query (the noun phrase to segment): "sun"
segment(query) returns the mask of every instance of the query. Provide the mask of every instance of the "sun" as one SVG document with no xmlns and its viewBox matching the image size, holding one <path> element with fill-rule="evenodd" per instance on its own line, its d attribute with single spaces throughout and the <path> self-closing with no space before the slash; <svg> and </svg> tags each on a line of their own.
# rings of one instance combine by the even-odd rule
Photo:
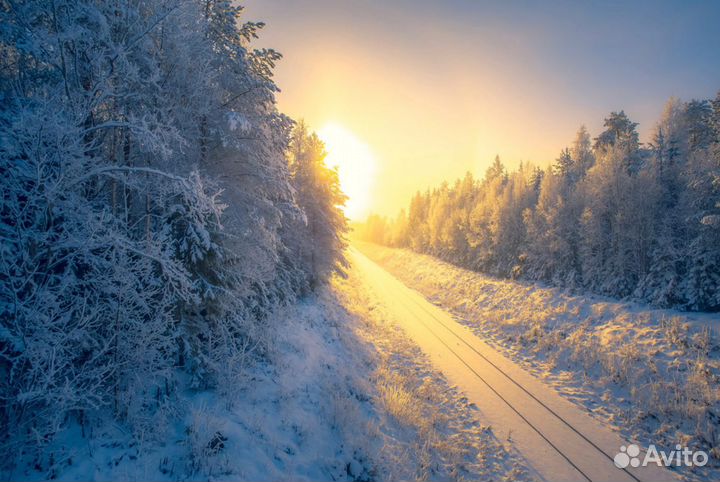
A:
<svg viewBox="0 0 720 482">
<path fill-rule="evenodd" d="M 345 215 L 352 220 L 359 220 L 367 216 L 370 207 L 371 195 L 377 164 L 375 156 L 369 146 L 349 130 L 338 123 L 332 122 L 323 126 L 317 133 L 320 138 L 325 144 L 328 155 L 325 160 L 326 165 L 333 168 L 337 167 L 341 188 L 348 198 L 345 208 Z"/>
</svg>

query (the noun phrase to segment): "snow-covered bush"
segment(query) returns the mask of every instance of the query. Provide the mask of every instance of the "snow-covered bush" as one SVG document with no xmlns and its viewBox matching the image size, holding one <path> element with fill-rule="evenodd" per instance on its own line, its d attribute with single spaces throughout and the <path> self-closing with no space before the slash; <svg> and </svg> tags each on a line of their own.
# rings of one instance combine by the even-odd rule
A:
<svg viewBox="0 0 720 482">
<path fill-rule="evenodd" d="M 228 456 L 225 449 L 225 445 L 228 440 L 223 433 L 223 423 L 216 419 L 206 406 L 202 405 L 191 411 L 189 423 L 186 428 L 184 444 L 188 452 L 186 459 L 187 463 L 186 469 L 190 478 L 199 475 L 209 478 L 214 478 L 224 474 L 228 474 L 230 465 Z"/>
</svg>

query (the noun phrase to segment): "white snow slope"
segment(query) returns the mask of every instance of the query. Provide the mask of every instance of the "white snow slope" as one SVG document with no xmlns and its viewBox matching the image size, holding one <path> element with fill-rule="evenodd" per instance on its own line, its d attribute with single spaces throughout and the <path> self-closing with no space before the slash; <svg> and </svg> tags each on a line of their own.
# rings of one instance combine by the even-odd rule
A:
<svg viewBox="0 0 720 482">
<path fill-rule="evenodd" d="M 624 438 L 642 446 L 653 444 L 660 449 L 671 450 L 678 444 L 710 453 L 710 463 L 705 467 L 681 468 L 675 472 L 689 480 L 717 480 L 720 455 L 720 349 L 717 336 L 718 316 L 706 314 L 690 314 L 648 308 L 638 304 L 617 302 L 603 297 L 571 295 L 562 290 L 525 283 L 495 279 L 450 265 L 433 258 L 405 250 L 389 248 L 366 243 L 356 243 L 363 253 L 433 302 L 447 310 L 495 350 L 513 361 L 604 424 L 615 427 Z"/>
</svg>

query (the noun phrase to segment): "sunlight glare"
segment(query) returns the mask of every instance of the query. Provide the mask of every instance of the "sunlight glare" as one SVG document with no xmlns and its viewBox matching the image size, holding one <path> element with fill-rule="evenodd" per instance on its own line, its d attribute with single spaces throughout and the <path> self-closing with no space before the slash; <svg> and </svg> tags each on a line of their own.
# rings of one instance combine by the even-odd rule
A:
<svg viewBox="0 0 720 482">
<path fill-rule="evenodd" d="M 346 216 L 352 220 L 360 220 L 368 214 L 371 198 L 371 191 L 373 186 L 377 165 L 376 159 L 370 147 L 353 133 L 341 125 L 333 122 L 325 125 L 318 131 L 318 135 L 325 144 L 328 154 L 325 160 L 326 166 L 338 168 L 341 188 L 348 197 L 345 209 Z"/>
</svg>

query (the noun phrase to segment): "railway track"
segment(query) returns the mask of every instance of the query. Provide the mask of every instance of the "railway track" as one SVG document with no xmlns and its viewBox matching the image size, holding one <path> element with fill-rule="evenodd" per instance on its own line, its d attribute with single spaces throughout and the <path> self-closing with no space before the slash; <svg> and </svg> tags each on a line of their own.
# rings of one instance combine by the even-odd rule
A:
<svg viewBox="0 0 720 482">
<path fill-rule="evenodd" d="M 491 424 L 495 433 L 508 438 L 542 479 L 555 481 L 626 482 L 645 482 L 678 481 L 678 477 L 669 470 L 655 466 L 618 468 L 613 461 L 622 446 L 628 445 L 620 436 L 562 397 L 554 390 L 529 374 L 485 343 L 444 311 L 428 302 L 423 296 L 407 287 L 356 250 L 351 250 L 353 263 L 361 272 L 387 310 L 430 357 L 436 367 L 472 401 Z"/>
</svg>

